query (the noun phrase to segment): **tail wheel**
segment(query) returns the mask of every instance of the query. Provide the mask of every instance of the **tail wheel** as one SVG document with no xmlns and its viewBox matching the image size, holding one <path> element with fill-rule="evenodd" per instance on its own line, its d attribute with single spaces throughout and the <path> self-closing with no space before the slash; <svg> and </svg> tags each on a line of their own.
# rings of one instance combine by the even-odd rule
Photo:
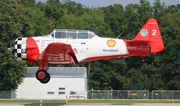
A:
<svg viewBox="0 0 180 106">
<path fill-rule="evenodd" d="M 36 72 L 36 76 L 37 80 L 38 80 L 42 83 L 44 84 L 49 82 L 50 80 L 50 74 L 46 72 L 48 71 L 43 70 L 39 70 Z"/>
</svg>

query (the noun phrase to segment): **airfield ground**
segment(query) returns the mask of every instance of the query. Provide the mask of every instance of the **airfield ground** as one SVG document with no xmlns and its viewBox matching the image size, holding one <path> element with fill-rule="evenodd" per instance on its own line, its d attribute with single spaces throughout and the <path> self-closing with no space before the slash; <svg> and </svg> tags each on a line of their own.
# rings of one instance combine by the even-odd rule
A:
<svg viewBox="0 0 180 106">
<path fill-rule="evenodd" d="M 10 100 L 4 99 L 0 99 L 0 106 L 176 106 L 180 106 L 180 100 L 120 100 L 116 99 L 106 100 L 67 100 L 69 101 L 63 100 L 42 100 L 42 104 L 40 105 L 40 100 L 14 100 L 8 99 Z"/>
<path fill-rule="evenodd" d="M 42 106 L 175 106 L 180 106 L 180 104 L 174 103 L 176 104 L 172 104 L 158 103 L 149 103 L 135 104 L 105 104 L 101 103 L 103 104 L 42 104 Z M 0 104 L 0 106 L 41 106 L 40 104 Z"/>
</svg>

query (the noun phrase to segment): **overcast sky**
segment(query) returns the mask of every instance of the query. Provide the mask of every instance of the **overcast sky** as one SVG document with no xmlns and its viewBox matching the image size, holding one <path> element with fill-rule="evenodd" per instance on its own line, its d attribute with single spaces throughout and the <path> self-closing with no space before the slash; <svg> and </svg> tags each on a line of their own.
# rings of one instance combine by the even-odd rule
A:
<svg viewBox="0 0 180 106">
<path fill-rule="evenodd" d="M 72 0 L 70 1 L 75 1 L 75 2 L 83 4 L 84 6 L 91 7 L 103 6 L 107 6 L 115 3 L 118 4 L 123 4 L 121 5 L 126 6 L 127 4 L 134 3 L 132 4 L 137 3 L 139 3 L 140 0 Z M 160 1 L 165 3 L 165 5 L 170 5 L 175 4 L 173 5 L 180 4 L 180 0 L 160 0 Z M 156 0 L 149 0 L 150 3 L 153 4 L 153 2 Z M 46 2 L 46 0 L 35 0 L 37 1 Z"/>
</svg>

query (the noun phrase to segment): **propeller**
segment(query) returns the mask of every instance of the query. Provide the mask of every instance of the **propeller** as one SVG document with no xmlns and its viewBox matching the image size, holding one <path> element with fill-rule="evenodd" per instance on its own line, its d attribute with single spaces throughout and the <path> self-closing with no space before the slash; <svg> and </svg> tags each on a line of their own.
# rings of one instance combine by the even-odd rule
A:
<svg viewBox="0 0 180 106">
<path fill-rule="evenodd" d="M 7 49 L 12 53 L 11 57 L 12 55 L 12 60 L 13 58 L 16 62 L 17 61 L 16 56 L 15 58 L 13 51 L 14 53 L 13 48 L 14 43 L 12 46 Z"/>
<path fill-rule="evenodd" d="M 7 49 L 11 52 L 13 51 L 13 48 L 11 47 Z"/>
</svg>

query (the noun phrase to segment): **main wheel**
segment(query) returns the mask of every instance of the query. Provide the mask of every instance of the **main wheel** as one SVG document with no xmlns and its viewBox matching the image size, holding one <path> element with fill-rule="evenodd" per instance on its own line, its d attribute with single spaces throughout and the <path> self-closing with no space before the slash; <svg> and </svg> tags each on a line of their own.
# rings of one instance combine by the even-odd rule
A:
<svg viewBox="0 0 180 106">
<path fill-rule="evenodd" d="M 42 83 L 45 84 L 49 82 L 50 80 L 50 74 L 46 72 L 46 76 L 44 80 L 38 80 Z"/>
<path fill-rule="evenodd" d="M 49 73 L 48 73 L 44 70 L 39 70 L 36 72 L 36 76 L 37 80 L 38 80 L 42 83 L 44 84 L 49 82 L 50 81 L 50 77 Z"/>
</svg>

